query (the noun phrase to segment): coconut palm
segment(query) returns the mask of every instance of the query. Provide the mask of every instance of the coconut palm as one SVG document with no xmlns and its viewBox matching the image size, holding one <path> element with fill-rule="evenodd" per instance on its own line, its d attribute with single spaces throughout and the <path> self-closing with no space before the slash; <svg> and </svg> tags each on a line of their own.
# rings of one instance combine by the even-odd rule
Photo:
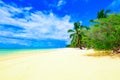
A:
<svg viewBox="0 0 120 80">
<path fill-rule="evenodd" d="M 82 48 L 82 46 L 81 41 L 83 33 L 83 28 L 85 28 L 85 26 L 81 26 L 80 23 L 81 22 L 75 22 L 74 25 L 74 29 L 69 29 L 68 32 L 71 33 L 70 36 L 71 39 L 72 37 L 71 44 L 72 47 L 77 47 Z M 86 26 L 86 28 L 87 28 L 87 27 Z"/>
<path fill-rule="evenodd" d="M 107 18 L 108 14 L 109 12 L 110 14 L 111 10 L 106 10 L 106 11 L 103 9 L 101 10 L 97 13 L 97 19 L 106 18 Z M 92 19 L 89 21 L 92 22 L 96 23 L 96 21 Z"/>
<path fill-rule="evenodd" d="M 102 18 L 106 18 L 107 17 L 109 12 L 111 12 L 111 10 L 106 10 L 106 11 L 103 9 L 99 11 L 97 15 L 98 20 L 99 19 Z"/>
</svg>

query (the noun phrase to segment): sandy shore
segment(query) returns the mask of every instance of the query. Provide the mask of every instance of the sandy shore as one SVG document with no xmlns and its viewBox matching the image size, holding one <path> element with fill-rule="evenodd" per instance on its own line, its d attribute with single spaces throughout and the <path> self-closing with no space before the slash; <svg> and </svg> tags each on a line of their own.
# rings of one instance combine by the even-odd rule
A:
<svg viewBox="0 0 120 80">
<path fill-rule="evenodd" d="M 41 51 L 30 51 L 24 53 L 29 53 L 31 54 L 17 54 L 0 57 L 0 80 L 120 80 L 120 59 L 117 58 L 113 59 L 109 57 L 104 57 L 98 58 L 83 56 L 82 54 L 88 53 L 92 53 L 94 51 L 92 50 L 83 50 L 69 48 L 64 49 L 60 49 L 49 51 L 45 52 L 47 51 L 39 52 Z M 23 53 L 25 52 L 21 52 Z"/>
</svg>

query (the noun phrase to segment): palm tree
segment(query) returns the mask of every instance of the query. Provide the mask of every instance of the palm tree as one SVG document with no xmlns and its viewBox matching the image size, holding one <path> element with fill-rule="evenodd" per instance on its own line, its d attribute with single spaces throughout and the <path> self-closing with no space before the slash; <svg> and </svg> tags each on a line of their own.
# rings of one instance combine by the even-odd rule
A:
<svg viewBox="0 0 120 80">
<path fill-rule="evenodd" d="M 111 12 L 111 10 L 106 10 L 106 11 L 104 9 L 100 10 L 97 14 L 97 18 L 99 19 L 102 18 L 106 18 L 107 17 L 109 12 Z"/>
<path fill-rule="evenodd" d="M 103 9 L 101 10 L 97 13 L 97 19 L 106 18 L 108 17 L 108 13 L 112 12 L 110 11 L 112 10 L 106 10 L 106 11 Z M 96 21 L 92 19 L 89 21 L 92 22 L 96 23 Z"/>
<path fill-rule="evenodd" d="M 85 29 L 85 26 L 81 26 L 80 23 L 81 22 L 75 22 L 74 25 L 74 29 L 69 29 L 68 32 L 71 33 L 70 36 L 71 39 L 72 37 L 71 44 L 72 47 L 77 47 L 82 48 L 81 41 L 83 33 L 82 29 L 83 30 L 84 27 Z M 87 30 L 87 27 L 86 28 Z"/>
</svg>

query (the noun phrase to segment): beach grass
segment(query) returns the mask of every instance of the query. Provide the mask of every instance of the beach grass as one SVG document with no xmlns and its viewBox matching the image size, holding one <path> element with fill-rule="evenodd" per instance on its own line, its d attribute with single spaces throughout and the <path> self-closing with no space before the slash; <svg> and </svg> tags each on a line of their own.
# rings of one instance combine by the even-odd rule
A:
<svg viewBox="0 0 120 80">
<path fill-rule="evenodd" d="M 86 56 L 97 57 L 106 57 L 104 56 L 115 57 L 113 58 L 117 57 L 115 58 L 120 58 L 120 54 L 114 54 L 113 55 L 112 50 L 100 50 L 102 51 L 98 50 L 96 50 L 92 53 L 83 54 Z"/>
</svg>

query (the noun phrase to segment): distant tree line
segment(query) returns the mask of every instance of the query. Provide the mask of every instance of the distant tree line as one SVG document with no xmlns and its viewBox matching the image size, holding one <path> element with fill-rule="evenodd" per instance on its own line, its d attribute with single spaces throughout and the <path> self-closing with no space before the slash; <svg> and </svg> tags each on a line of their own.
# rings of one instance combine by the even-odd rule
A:
<svg viewBox="0 0 120 80">
<path fill-rule="evenodd" d="M 120 50 L 120 13 L 118 14 L 107 14 L 111 11 L 109 10 L 102 10 L 98 12 L 97 17 L 98 18 L 90 20 L 90 23 L 92 23 L 92 25 L 88 27 L 86 26 L 81 25 L 80 22 L 75 22 L 74 25 L 74 29 L 70 29 L 69 28 L 68 33 L 72 33 L 70 34 L 71 42 L 68 46 L 67 44 L 67 47 L 78 47 L 82 49 L 82 47 L 85 47 L 89 49 L 89 48 L 93 48 L 99 50 L 113 50 L 117 48 L 119 48 Z"/>
</svg>

